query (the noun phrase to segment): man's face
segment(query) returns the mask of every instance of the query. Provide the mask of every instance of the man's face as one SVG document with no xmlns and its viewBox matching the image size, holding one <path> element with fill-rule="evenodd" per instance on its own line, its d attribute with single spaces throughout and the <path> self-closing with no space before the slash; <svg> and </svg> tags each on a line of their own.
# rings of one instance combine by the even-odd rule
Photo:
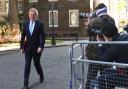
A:
<svg viewBox="0 0 128 89">
<path fill-rule="evenodd" d="M 35 20 L 37 16 L 35 12 L 30 11 L 29 14 L 29 18 L 31 21 L 35 21 Z"/>
</svg>

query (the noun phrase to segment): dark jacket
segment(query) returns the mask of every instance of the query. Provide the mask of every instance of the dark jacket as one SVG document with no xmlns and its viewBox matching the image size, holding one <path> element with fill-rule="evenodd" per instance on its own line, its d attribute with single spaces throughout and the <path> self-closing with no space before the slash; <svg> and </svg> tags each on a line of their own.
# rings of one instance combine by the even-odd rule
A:
<svg viewBox="0 0 128 89">
<path fill-rule="evenodd" d="M 116 61 L 114 62 L 121 63 L 128 63 L 128 44 L 110 44 L 109 46 L 105 51 L 100 57 L 100 61 L 112 62 Z M 117 34 L 117 35 L 113 37 L 112 41 L 127 41 L 128 39 L 128 35 L 124 34 L 124 35 Z"/>
<path fill-rule="evenodd" d="M 25 21 L 23 24 L 23 28 L 21 36 L 21 40 L 20 49 L 25 49 L 23 50 L 28 51 L 32 49 L 33 50 L 37 50 L 38 47 L 41 47 L 43 49 L 44 48 L 45 40 L 45 35 L 44 30 L 43 23 L 39 22 L 40 21 L 35 21 L 35 25 L 34 28 L 33 33 L 31 36 L 29 29 L 29 25 L 30 21 Z"/>
</svg>

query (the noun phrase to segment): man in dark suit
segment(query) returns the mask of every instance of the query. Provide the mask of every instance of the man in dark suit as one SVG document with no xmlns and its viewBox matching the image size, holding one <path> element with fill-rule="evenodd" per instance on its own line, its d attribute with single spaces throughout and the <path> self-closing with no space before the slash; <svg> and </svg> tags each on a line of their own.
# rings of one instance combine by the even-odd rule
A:
<svg viewBox="0 0 128 89">
<path fill-rule="evenodd" d="M 31 8 L 29 11 L 29 20 L 24 22 L 23 27 L 22 33 L 21 36 L 21 43 L 20 45 L 21 53 L 25 53 L 25 62 L 24 77 L 24 88 L 22 89 L 29 89 L 28 87 L 29 81 L 30 69 L 31 65 L 31 61 L 33 58 L 34 65 L 36 69 L 38 74 L 39 74 L 40 79 L 40 83 L 42 83 L 44 79 L 43 71 L 41 66 L 40 61 L 41 54 L 43 50 L 45 42 L 45 35 L 43 27 L 43 23 L 41 23 L 41 22 L 37 20 L 38 12 L 35 8 Z"/>
</svg>

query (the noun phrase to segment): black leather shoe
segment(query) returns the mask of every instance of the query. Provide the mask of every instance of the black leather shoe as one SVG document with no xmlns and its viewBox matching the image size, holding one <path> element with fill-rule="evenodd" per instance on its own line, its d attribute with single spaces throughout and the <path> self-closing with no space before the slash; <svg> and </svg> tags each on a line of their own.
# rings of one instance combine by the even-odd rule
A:
<svg viewBox="0 0 128 89">
<path fill-rule="evenodd" d="M 39 79 L 40 83 L 43 83 L 44 79 L 44 77 L 40 77 L 40 81 Z"/>
<path fill-rule="evenodd" d="M 29 87 L 27 86 L 25 86 L 21 89 L 29 89 Z"/>
</svg>

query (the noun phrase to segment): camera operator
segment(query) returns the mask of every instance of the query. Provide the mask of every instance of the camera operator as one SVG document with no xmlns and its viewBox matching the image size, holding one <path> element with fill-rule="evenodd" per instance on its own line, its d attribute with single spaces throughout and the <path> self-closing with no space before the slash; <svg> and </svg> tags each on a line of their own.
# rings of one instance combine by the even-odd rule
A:
<svg viewBox="0 0 128 89">
<path fill-rule="evenodd" d="M 93 30 L 91 29 L 95 29 L 100 30 L 100 29 L 103 25 L 104 22 L 108 22 L 114 24 L 115 26 L 115 22 L 114 19 L 107 14 L 107 6 L 106 8 L 105 4 L 102 3 L 100 4 L 96 7 L 94 13 L 93 11 L 93 15 L 90 16 L 92 16 L 89 22 L 88 21 L 87 30 L 87 34 L 89 37 L 89 41 L 96 41 L 96 35 L 95 35 Z M 94 45 L 88 45 L 86 49 L 86 55 L 88 59 L 93 60 L 97 60 L 98 59 L 96 53 L 96 46 Z"/>
<path fill-rule="evenodd" d="M 92 30 L 89 30 L 88 29 L 89 35 L 89 41 L 97 41 L 97 34 L 100 38 L 100 39 L 104 40 L 103 35 L 102 37 L 101 32 L 102 24 L 103 24 L 101 18 L 91 18 L 94 20 L 89 23 L 92 24 L 92 22 L 94 26 L 90 26 L 90 28 L 88 28 Z M 91 89 L 91 82 L 93 79 L 94 81 L 97 76 L 97 73 L 102 70 L 103 66 L 99 64 L 94 63 L 90 63 L 88 67 L 87 79 L 86 84 L 86 88 L 84 89 Z M 85 50 L 86 50 L 86 56 L 88 60 L 99 60 L 99 56 L 102 55 L 102 54 L 106 48 L 104 47 L 106 46 L 102 46 L 102 50 L 100 49 L 99 51 L 99 46 L 96 44 L 88 44 Z"/>
<path fill-rule="evenodd" d="M 90 16 L 91 20 L 89 21 L 88 25 L 87 29 L 88 27 L 88 32 L 89 36 L 93 36 L 95 35 L 91 33 L 93 33 L 92 29 L 100 29 L 102 27 L 102 23 L 104 22 L 108 22 L 113 24 L 114 26 L 115 24 L 115 22 L 113 18 L 107 14 L 107 8 L 105 4 L 102 3 L 100 4 L 96 7 L 94 12 L 91 14 L 90 12 L 91 15 Z M 89 40 L 93 40 L 95 39 L 91 39 Z M 87 15 L 86 15 L 86 16 L 90 17 Z"/>
<path fill-rule="evenodd" d="M 107 8 L 105 4 L 102 3 L 100 4 L 96 7 L 94 13 L 96 14 L 94 15 L 93 16 L 88 23 L 87 28 L 88 35 L 89 37 L 89 41 L 98 41 L 96 40 L 97 34 L 96 32 L 100 31 L 103 26 L 103 23 L 106 22 L 113 23 L 111 24 L 115 25 L 115 22 L 113 18 L 107 14 Z M 101 52 L 105 52 L 103 51 L 106 50 L 105 46 L 102 47 L 102 51 L 100 50 L 99 52 L 99 48 L 97 44 L 88 44 L 86 48 L 86 57 L 90 60 L 99 60 L 99 56 L 103 53 Z M 95 79 L 99 70 L 101 70 L 103 66 L 98 64 L 90 63 L 88 69 L 87 79 L 86 84 L 86 89 L 90 89 L 90 86 L 91 80 Z M 103 38 L 102 36 L 102 40 L 104 40 Z"/>
</svg>

